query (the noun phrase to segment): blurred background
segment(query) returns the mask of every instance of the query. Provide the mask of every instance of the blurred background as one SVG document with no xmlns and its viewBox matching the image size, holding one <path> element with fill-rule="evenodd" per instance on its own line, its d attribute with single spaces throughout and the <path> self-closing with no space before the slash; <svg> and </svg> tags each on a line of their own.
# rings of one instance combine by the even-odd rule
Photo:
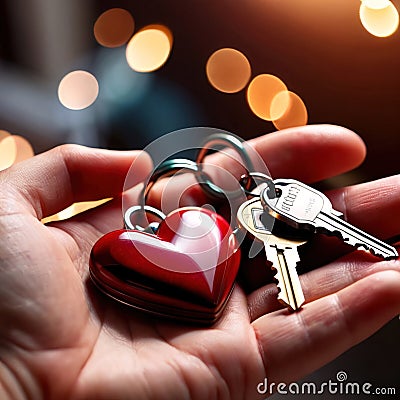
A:
<svg viewBox="0 0 400 400">
<path fill-rule="evenodd" d="M 351 184 L 398 173 L 400 86 L 400 33 L 397 29 L 400 0 L 292 0 L 288 1 L 268 0 L 146 0 L 85 0 L 1 0 L 0 6 L 0 130 L 0 168 L 63 143 L 74 143 L 120 149 L 142 148 L 161 135 L 184 127 L 209 126 L 228 130 L 246 139 L 287 127 L 305 124 L 330 123 L 344 126 L 357 132 L 367 144 L 368 156 L 363 165 L 354 171 L 330 180 L 326 185 Z M 399 379 L 396 367 L 400 352 L 398 336 L 400 322 L 396 319 L 371 338 L 307 379 L 317 381 L 334 379 L 337 371 L 344 370 L 352 381 L 368 381 L 377 386 L 395 386 Z"/>
</svg>

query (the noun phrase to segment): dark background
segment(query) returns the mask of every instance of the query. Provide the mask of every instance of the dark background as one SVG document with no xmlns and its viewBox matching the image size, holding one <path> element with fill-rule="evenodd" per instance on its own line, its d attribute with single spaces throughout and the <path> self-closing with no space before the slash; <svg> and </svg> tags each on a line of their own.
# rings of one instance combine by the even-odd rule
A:
<svg viewBox="0 0 400 400">
<path fill-rule="evenodd" d="M 220 47 L 233 47 L 243 52 L 251 63 L 253 77 L 263 72 L 279 76 L 290 89 L 301 96 L 308 109 L 309 124 L 330 123 L 344 126 L 357 132 L 365 140 L 368 150 L 367 160 L 357 170 L 327 182 L 329 186 L 365 181 L 400 172 L 398 163 L 400 90 L 400 31 L 387 38 L 375 38 L 362 27 L 359 17 L 359 0 L 121 0 L 37 0 L 31 3 L 24 0 L 2 0 L 0 4 L 0 128 L 27 137 L 37 153 L 66 142 L 113 148 L 140 148 L 164 133 L 189 126 L 213 126 L 233 132 L 244 138 L 251 138 L 274 130 L 273 125 L 254 116 L 246 103 L 244 91 L 234 94 L 220 93 L 210 86 L 205 75 L 205 65 L 209 56 Z M 136 74 L 124 64 L 124 49 L 105 49 L 97 44 L 93 35 L 93 23 L 102 12 L 113 7 L 122 7 L 130 11 L 135 19 L 136 30 L 149 24 L 160 23 L 167 25 L 175 36 L 172 53 L 165 66 L 153 74 Z M 345 370 L 351 379 L 400 388 L 398 366 L 400 347 L 397 339 L 400 322 L 396 319 L 367 341 L 315 374 L 312 379 L 333 379 L 339 370 Z M 58 102 L 57 89 L 60 79 L 72 69 L 86 69 L 96 74 L 100 84 L 100 96 L 93 106 L 78 112 L 65 109 Z M 400 9 L 400 0 L 394 0 L 394 4 Z"/>
</svg>

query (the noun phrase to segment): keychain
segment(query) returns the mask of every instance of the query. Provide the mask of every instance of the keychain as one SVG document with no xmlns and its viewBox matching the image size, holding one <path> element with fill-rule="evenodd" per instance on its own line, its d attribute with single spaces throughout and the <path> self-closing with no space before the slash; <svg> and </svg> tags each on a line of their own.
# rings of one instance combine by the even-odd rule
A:
<svg viewBox="0 0 400 400">
<path fill-rule="evenodd" d="M 108 295 L 131 306 L 157 314 L 202 323 L 211 323 L 219 317 L 230 295 L 240 263 L 240 251 L 234 234 L 226 220 L 213 211 L 198 207 L 184 207 L 173 211 L 164 218 L 157 227 L 149 225 L 150 229 L 134 229 L 114 231 L 101 238 L 93 248 L 90 261 L 90 271 L 91 277 L 96 286 Z M 145 205 L 144 211 L 154 213 L 151 207 Z"/>
<path fill-rule="evenodd" d="M 111 232 L 102 237 L 93 247 L 90 258 L 90 277 L 100 291 L 120 302 L 141 310 L 162 316 L 202 324 L 211 324 L 221 316 L 233 289 L 240 262 L 240 243 L 234 231 L 226 220 L 217 213 L 207 208 L 199 207 L 181 207 L 165 215 L 161 211 L 146 204 L 148 193 L 157 180 L 184 171 L 192 171 L 209 194 L 220 198 L 225 192 L 215 184 L 199 166 L 208 150 L 218 145 L 227 145 L 239 152 L 247 170 L 253 168 L 249 157 L 238 139 L 229 135 L 217 134 L 212 136 L 199 153 L 196 162 L 184 159 L 166 160 L 155 171 L 141 194 L 143 204 L 130 207 L 124 215 L 126 229 Z M 154 215 L 160 222 L 151 222 L 144 226 L 132 222 L 133 218 Z M 240 188 L 242 196 L 245 188 Z M 231 192 L 228 196 L 239 194 Z"/>
</svg>

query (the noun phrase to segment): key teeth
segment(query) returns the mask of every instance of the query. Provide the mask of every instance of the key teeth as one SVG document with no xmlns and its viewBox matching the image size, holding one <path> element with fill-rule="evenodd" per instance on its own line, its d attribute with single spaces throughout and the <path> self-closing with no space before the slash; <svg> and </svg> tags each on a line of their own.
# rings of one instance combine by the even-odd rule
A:
<svg viewBox="0 0 400 400">
<path fill-rule="evenodd" d="M 277 268 L 273 267 L 272 268 L 277 272 L 274 276 L 274 277 L 278 291 L 277 299 L 283 306 L 287 308 L 291 311 L 296 311 L 300 309 L 304 303 L 304 296 L 302 300 L 302 301 L 295 306 L 291 303 L 289 299 L 285 296 L 285 290 L 283 290 L 281 280 L 279 279 L 280 273 L 280 272 Z"/>
<path fill-rule="evenodd" d="M 384 259 L 393 259 L 397 257 L 398 257 L 397 251 L 393 248 L 393 254 L 386 253 L 373 248 L 369 248 L 365 247 L 367 249 L 364 251 L 367 251 L 371 253 L 372 255 L 380 257 Z M 360 245 L 361 250 L 365 250 L 364 249 L 361 244 L 361 247 Z"/>
<path fill-rule="evenodd" d="M 315 231 L 323 234 L 327 236 L 336 237 L 340 239 L 344 242 L 349 244 L 351 244 L 347 242 L 351 239 L 343 237 L 343 235 L 341 231 L 334 229 L 336 230 L 331 230 L 325 227 L 317 227 Z"/>
<path fill-rule="evenodd" d="M 358 250 L 370 253 L 371 254 L 374 256 L 382 258 L 387 258 L 391 256 L 389 255 L 388 255 L 383 252 L 371 247 L 366 245 L 363 243 L 358 243 L 354 240 L 355 241 L 348 240 L 344 240 L 344 242 L 352 246 Z"/>
<path fill-rule="evenodd" d="M 279 270 L 273 267 L 272 267 L 275 271 L 275 273 L 273 277 L 277 283 L 278 288 L 279 287 L 281 283 L 281 281 L 278 277 L 280 274 Z"/>
<path fill-rule="evenodd" d="M 343 233 L 339 230 L 335 229 L 331 230 L 324 226 L 320 227 L 317 227 L 315 231 L 323 234 L 327 236 L 336 237 L 340 239 L 345 243 L 350 245 L 355 246 L 357 245 L 356 241 L 353 238 L 349 237 L 344 237 Z"/>
<path fill-rule="evenodd" d="M 361 244 L 357 243 L 354 244 L 348 243 L 354 246 L 357 250 L 368 252 L 373 255 L 373 256 L 378 257 L 385 259 L 394 257 L 394 255 L 391 255 L 383 252 L 379 250 L 366 245 L 362 243 Z"/>
<path fill-rule="evenodd" d="M 272 265 L 272 269 L 274 269 L 276 273 L 274 274 L 273 278 L 275 279 L 276 283 L 276 285 L 278 288 L 279 293 L 281 293 L 282 289 L 281 283 L 282 285 L 281 279 L 278 277 L 282 275 L 281 274 L 279 270 Z"/>
<path fill-rule="evenodd" d="M 278 290 L 278 294 L 277 299 L 284 305 L 288 307 L 290 307 L 289 303 L 288 305 L 288 300 L 284 295 L 284 291 L 282 285 L 281 279 L 279 278 L 280 274 L 280 272 L 277 268 L 273 267 L 272 267 L 276 272 L 276 274 L 274 276 L 275 282 L 276 280 L 276 285 Z"/>
<path fill-rule="evenodd" d="M 391 254 L 386 253 L 375 248 L 371 247 L 364 243 L 357 242 L 356 238 L 350 237 L 345 237 L 341 231 L 337 230 L 329 230 L 324 227 L 316 230 L 328 236 L 333 236 L 338 238 L 342 240 L 346 244 L 350 245 L 359 250 L 365 251 L 370 253 L 374 256 L 386 259 L 394 258 L 398 256 L 395 253 Z"/>
<path fill-rule="evenodd" d="M 376 250 L 372 248 L 368 248 L 364 249 L 364 248 L 360 246 L 359 248 L 362 250 L 370 252 L 372 255 L 383 258 L 384 259 L 392 259 L 396 257 L 396 255 L 394 254 L 389 254 Z"/>
</svg>

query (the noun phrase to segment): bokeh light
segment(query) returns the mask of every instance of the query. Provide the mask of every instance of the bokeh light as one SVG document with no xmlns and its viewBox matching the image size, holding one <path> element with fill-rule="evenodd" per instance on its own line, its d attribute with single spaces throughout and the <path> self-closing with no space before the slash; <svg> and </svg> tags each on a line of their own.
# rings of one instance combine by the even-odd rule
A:
<svg viewBox="0 0 400 400">
<path fill-rule="evenodd" d="M 93 75 L 86 71 L 80 70 L 69 72 L 61 81 L 58 88 L 58 96 L 61 103 L 67 108 L 73 110 L 81 110 L 88 107 L 94 103 L 97 98 L 99 91 L 99 86 L 97 80 Z"/>
<path fill-rule="evenodd" d="M 212 86 L 224 93 L 234 93 L 243 89 L 247 84 L 251 76 L 251 67 L 249 62 L 245 55 L 236 49 L 228 48 L 224 48 L 218 50 L 211 55 L 206 65 L 206 72 L 208 79 Z"/>
<path fill-rule="evenodd" d="M 17 163 L 25 160 L 30 158 L 34 156 L 34 151 L 29 141 L 22 137 L 17 135 L 13 135 L 12 137 L 15 143 L 16 147 L 16 155 L 14 163 Z"/>
<path fill-rule="evenodd" d="M 389 6 L 391 2 L 390 0 L 361 0 L 361 4 L 362 3 L 367 7 L 373 9 L 381 9 L 385 8 Z"/>
<path fill-rule="evenodd" d="M 391 35 L 398 29 L 399 23 L 399 14 L 396 8 L 392 2 L 388 0 L 363 0 L 360 6 L 360 19 L 362 24 L 367 31 L 373 35 L 379 37 L 386 37 Z"/>
<path fill-rule="evenodd" d="M 172 48 L 173 42 L 173 35 L 171 31 L 167 26 L 160 24 L 150 24 L 152 25 L 148 25 L 143 29 L 151 30 L 149 29 L 153 29 L 158 30 L 162 32 L 166 35 L 168 39 L 170 44 L 170 48 Z"/>
<path fill-rule="evenodd" d="M 271 115 L 277 115 L 282 112 L 282 109 L 285 108 L 283 115 L 279 118 L 273 121 L 274 126 L 279 130 L 293 127 L 298 126 L 306 125 L 308 120 L 308 115 L 306 107 L 304 103 L 300 97 L 296 94 L 290 91 L 285 91 L 277 94 L 273 99 L 271 103 Z"/>
<path fill-rule="evenodd" d="M 285 111 L 285 107 L 283 108 L 275 107 L 274 111 L 278 113 L 274 114 L 271 113 L 271 102 L 278 93 L 287 91 L 287 87 L 280 79 L 273 75 L 267 74 L 262 74 L 255 77 L 250 83 L 247 92 L 247 100 L 250 107 L 254 114 L 263 119 L 270 121 L 275 120 L 281 117 Z"/>
<path fill-rule="evenodd" d="M 5 138 L 11 135 L 10 134 L 9 132 L 4 130 L 0 130 L 0 142 Z"/>
<path fill-rule="evenodd" d="M 150 25 L 135 34 L 128 43 L 126 50 L 126 58 L 129 65 L 132 69 L 138 72 L 151 72 L 156 70 L 165 64 L 171 52 L 173 37 L 171 32 L 167 27 L 160 25 Z"/>
<path fill-rule="evenodd" d="M 19 162 L 25 160 L 34 156 L 34 152 L 32 147 L 30 143 L 24 138 L 20 136 L 16 135 L 12 135 L 5 131 L 0 131 L 0 171 L 6 169 Z"/>
<path fill-rule="evenodd" d="M 3 137 L 3 138 L 0 142 L 0 171 L 8 168 L 14 164 L 16 158 L 17 152 L 17 148 L 16 143 L 12 135 L 8 135 L 7 137 Z"/>
<path fill-rule="evenodd" d="M 106 47 L 113 48 L 121 46 L 129 41 L 134 31 L 134 20 L 129 11 L 121 8 L 114 8 L 106 11 L 99 16 L 94 25 L 94 36 L 99 44 Z"/>
</svg>

